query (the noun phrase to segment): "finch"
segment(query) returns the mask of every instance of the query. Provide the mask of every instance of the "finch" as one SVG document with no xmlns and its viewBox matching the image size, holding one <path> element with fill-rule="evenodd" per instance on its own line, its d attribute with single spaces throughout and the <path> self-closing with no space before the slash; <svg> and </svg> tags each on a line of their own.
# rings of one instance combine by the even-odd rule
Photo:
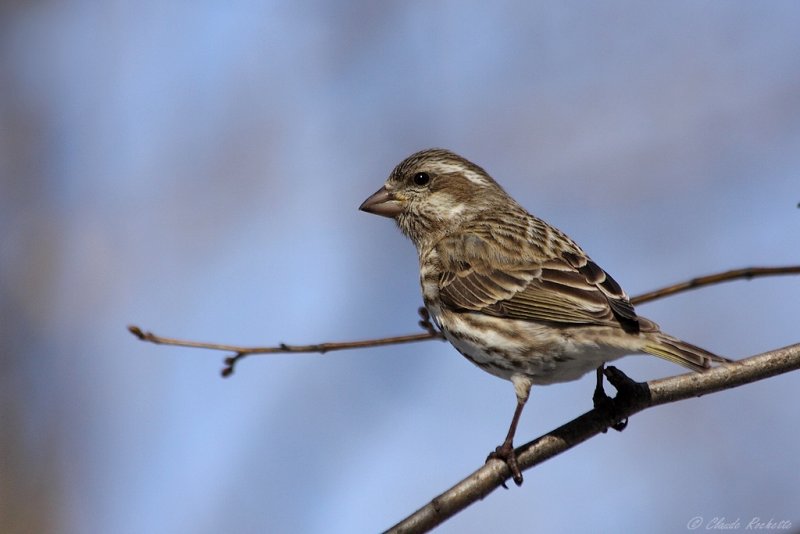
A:
<svg viewBox="0 0 800 534">
<path fill-rule="evenodd" d="M 395 167 L 382 187 L 360 205 L 359 210 L 394 219 L 402 232 L 415 244 L 419 257 L 422 298 L 430 316 L 445 338 L 467 359 L 485 371 L 512 382 L 518 402 L 505 441 L 489 456 L 504 459 L 517 485 L 523 481 L 512 443 L 518 422 L 532 386 L 576 380 L 588 372 L 625 355 L 641 353 L 657 356 L 696 371 L 707 370 L 713 363 L 730 361 L 662 332 L 655 322 L 637 315 L 622 287 L 590 258 L 568 235 L 529 213 L 503 190 L 483 168 L 445 149 L 427 149 L 411 155 Z"/>
</svg>

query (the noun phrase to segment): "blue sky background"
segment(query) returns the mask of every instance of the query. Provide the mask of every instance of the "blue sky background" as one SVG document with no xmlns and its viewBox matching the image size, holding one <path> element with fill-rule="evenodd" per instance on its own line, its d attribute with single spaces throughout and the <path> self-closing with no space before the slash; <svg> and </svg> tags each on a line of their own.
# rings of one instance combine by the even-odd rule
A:
<svg viewBox="0 0 800 534">
<path fill-rule="evenodd" d="M 327 354 L 252 357 L 227 381 L 219 377 L 222 354 L 143 344 L 125 332 L 129 323 L 169 336 L 252 345 L 348 340 L 416 332 L 419 292 L 415 251 L 390 222 L 356 210 L 407 154 L 430 145 L 450 148 L 482 165 L 528 209 L 569 233 L 632 294 L 706 273 L 746 266 L 796 264 L 800 255 L 800 4 L 793 2 L 480 2 L 105 2 L 7 2 L 0 7 L 0 415 L 0 530 L 7 532 L 114 533 L 374 532 L 388 527 L 478 467 L 504 436 L 514 405 L 513 386 L 475 369 L 446 344 L 439 342 Z M 496 492 L 443 525 L 439 531 L 682 532 L 691 519 L 789 520 L 798 528 L 798 374 L 638 414 L 624 433 L 605 434 L 527 473 L 524 487 Z M 735 359 L 797 342 L 800 278 L 781 278 L 721 285 L 639 307 L 667 331 Z M 517 435 L 522 443 L 591 408 L 592 376 L 577 382 L 534 390 Z M 642 381 L 683 371 L 653 358 L 628 357 L 619 366 Z"/>
</svg>

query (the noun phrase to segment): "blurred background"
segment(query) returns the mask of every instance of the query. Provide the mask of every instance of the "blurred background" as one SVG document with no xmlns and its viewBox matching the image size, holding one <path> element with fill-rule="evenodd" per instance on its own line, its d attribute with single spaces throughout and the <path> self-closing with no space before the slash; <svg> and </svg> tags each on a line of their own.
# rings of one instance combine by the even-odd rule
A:
<svg viewBox="0 0 800 534">
<path fill-rule="evenodd" d="M 691 277 L 743 266 L 797 264 L 800 257 L 800 4 L 793 2 L 708 1 L 579 3 L 507 1 L 481 2 L 145 2 L 4 2 L 0 9 L 0 531 L 6 533 L 150 533 L 373 532 L 387 528 L 481 465 L 505 434 L 515 402 L 512 386 L 473 367 L 444 342 L 312 355 L 261 356 L 244 360 L 230 379 L 220 378 L 223 353 L 142 344 L 125 330 L 130 323 L 166 336 L 249 345 L 350 340 L 418 332 L 416 308 L 421 305 L 416 253 L 390 221 L 356 211 L 362 200 L 378 189 L 394 165 L 413 151 L 432 146 L 448 147 L 483 166 L 528 209 L 570 234 L 633 295 Z M 681 532 L 698 516 L 704 529 L 715 521 L 788 520 L 800 527 L 797 406 L 800 377 L 797 373 L 638 414 L 624 433 L 609 432 L 527 473 L 524 487 L 495 492 L 441 526 L 440 531 Z M 785 277 L 719 285 L 639 307 L 667 331 L 735 359 L 797 342 L 800 278 Z M 534 390 L 517 434 L 521 444 L 590 409 L 593 375 L 576 382 Z M 654 358 L 628 357 L 618 365 L 633 378 L 645 380 L 684 372 Z"/>
</svg>

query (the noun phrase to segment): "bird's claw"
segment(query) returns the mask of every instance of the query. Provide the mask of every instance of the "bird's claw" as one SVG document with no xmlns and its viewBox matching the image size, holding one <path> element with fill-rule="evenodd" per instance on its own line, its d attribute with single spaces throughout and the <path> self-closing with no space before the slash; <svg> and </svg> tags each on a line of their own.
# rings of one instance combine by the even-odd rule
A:
<svg viewBox="0 0 800 534">
<path fill-rule="evenodd" d="M 508 442 L 504 442 L 503 444 L 497 447 L 494 451 L 489 454 L 486 461 L 496 459 L 504 461 L 511 472 L 513 480 L 517 486 L 521 486 L 523 482 L 523 477 L 518 465 L 515 449 L 512 444 Z M 505 482 L 502 482 L 503 487 L 507 489 Z"/>
<path fill-rule="evenodd" d="M 418 307 L 418 313 L 420 317 L 418 324 L 422 328 L 432 335 L 442 337 L 441 333 L 433 323 L 431 320 L 431 316 L 426 307 Z"/>
<path fill-rule="evenodd" d="M 597 371 L 597 381 L 592 400 L 595 409 L 609 413 L 612 417 L 613 421 L 609 426 L 616 431 L 621 432 L 628 426 L 628 417 L 617 416 L 617 407 L 614 398 L 609 397 L 606 393 L 603 387 L 603 376 L 605 375 L 618 391 L 618 397 L 622 397 L 630 393 L 630 388 L 637 384 L 623 373 L 614 367 L 604 368 L 602 365 Z"/>
<path fill-rule="evenodd" d="M 617 368 L 613 366 L 605 367 L 603 374 L 618 392 L 617 397 L 625 399 L 638 397 L 646 393 L 647 389 L 646 384 L 638 382 L 630 378 Z"/>
</svg>

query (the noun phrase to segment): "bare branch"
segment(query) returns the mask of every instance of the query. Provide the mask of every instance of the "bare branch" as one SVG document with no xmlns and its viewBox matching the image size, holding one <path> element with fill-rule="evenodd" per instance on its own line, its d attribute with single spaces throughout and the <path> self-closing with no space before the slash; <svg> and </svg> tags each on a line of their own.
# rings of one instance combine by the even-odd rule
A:
<svg viewBox="0 0 800 534">
<path fill-rule="evenodd" d="M 159 336 L 150 332 L 142 331 L 139 327 L 132 325 L 127 329 L 141 340 L 157 344 L 216 350 L 234 353 L 234 355 L 225 359 L 226 366 L 222 372 L 223 376 L 229 376 L 233 371 L 235 364 L 244 357 L 255 354 L 304 353 L 318 353 L 322 354 L 332 351 L 425 341 L 443 337 L 439 333 L 430 331 L 423 333 L 367 340 L 344 342 L 332 342 L 304 345 L 291 345 L 282 343 L 274 347 L 250 347 L 193 341 Z"/>
<path fill-rule="evenodd" d="M 128 330 L 140 340 L 157 344 L 223 351 L 233 353 L 224 360 L 225 366 L 220 374 L 225 377 L 232 375 L 236 363 L 248 355 L 261 354 L 294 353 L 325 353 L 330 351 L 373 347 L 439 339 L 444 338 L 431 322 L 427 310 L 423 307 L 418 310 L 420 317 L 419 325 L 427 332 L 423 333 L 346 342 L 329 342 L 305 345 L 289 345 L 282 343 L 274 347 L 252 347 L 202 342 L 165 337 L 154 334 L 134 325 L 128 326 Z M 753 267 L 728 271 L 696 278 L 649 292 L 632 298 L 631 303 L 639 304 L 692 289 L 727 281 L 777 275 L 800 274 L 800 266 L 786 266 L 784 267 Z"/>
<path fill-rule="evenodd" d="M 662 297 L 718 283 L 740 279 L 750 279 L 758 277 L 794 274 L 800 274 L 800 266 L 786 266 L 782 267 L 754 267 L 737 269 L 696 278 L 659 289 L 640 295 L 631 298 L 631 302 L 636 305 L 655 300 Z"/>
<path fill-rule="evenodd" d="M 324 353 L 333 351 L 423 341 L 439 337 L 439 334 L 425 333 L 358 341 L 340 342 L 330 342 L 302 345 L 291 345 L 282 343 L 274 347 L 248 347 L 184 340 L 159 336 L 149 332 L 144 332 L 136 326 L 128 326 L 129 331 L 142 340 L 158 344 L 208 349 L 238 353 L 259 354 L 298 353 Z"/>
<path fill-rule="evenodd" d="M 614 399 L 613 410 L 594 409 L 517 449 L 517 458 L 521 470 L 527 470 L 605 431 L 621 417 L 626 418 L 648 408 L 721 391 L 800 369 L 800 343 L 715 368 L 703 373 L 685 374 L 640 384 L 632 381 L 612 367 L 606 370 L 607 378 L 621 391 Z M 403 520 L 385 532 L 392 533 L 411 533 L 426 532 L 501 486 L 512 476 L 504 461 L 492 460 Z"/>
<path fill-rule="evenodd" d="M 610 404 L 605 404 L 518 448 L 517 457 L 520 469 L 527 470 L 605 431 L 619 422 L 647 408 L 736 387 L 800 368 L 800 344 L 720 366 L 703 373 L 686 374 L 639 384 L 612 367 L 605 370 L 605 375 L 619 392 Z M 492 460 L 387 531 L 393 533 L 425 532 L 440 524 L 477 500 L 481 499 L 505 483 L 511 475 L 505 461 Z M 425 308 L 420 308 L 420 324 L 425 333 L 348 342 L 333 342 L 305 345 L 289 345 L 282 343 L 274 347 L 246 347 L 162 337 L 133 326 L 128 327 L 129 331 L 141 340 L 159 344 L 226 351 L 234 354 L 225 359 L 224 376 L 229 376 L 240 359 L 252 354 L 301 353 L 325 353 L 330 351 L 381 346 L 444 338 L 432 323 Z M 649 292 L 630 299 L 635 305 L 693 289 L 727 281 L 777 275 L 800 274 L 800 266 L 756 267 L 733 270 L 696 278 Z"/>
</svg>

